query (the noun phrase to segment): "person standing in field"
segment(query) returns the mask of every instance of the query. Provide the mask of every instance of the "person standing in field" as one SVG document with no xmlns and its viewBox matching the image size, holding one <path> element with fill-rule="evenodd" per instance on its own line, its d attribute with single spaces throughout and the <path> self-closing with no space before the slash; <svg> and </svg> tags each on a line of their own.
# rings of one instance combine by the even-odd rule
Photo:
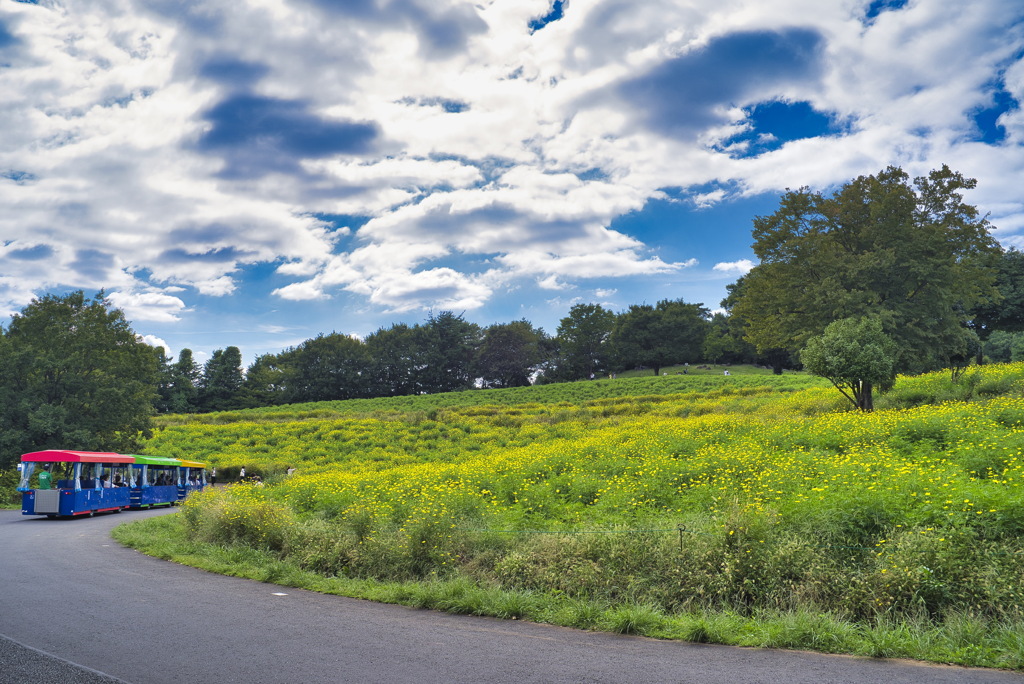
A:
<svg viewBox="0 0 1024 684">
<path fill-rule="evenodd" d="M 243 466 L 240 471 L 240 480 L 244 481 L 246 476 L 246 471 L 244 466 Z"/>
<path fill-rule="evenodd" d="M 216 467 L 213 467 L 211 473 L 210 479 L 210 483 L 211 485 L 215 485 L 216 481 L 216 477 L 217 471 Z"/>
</svg>

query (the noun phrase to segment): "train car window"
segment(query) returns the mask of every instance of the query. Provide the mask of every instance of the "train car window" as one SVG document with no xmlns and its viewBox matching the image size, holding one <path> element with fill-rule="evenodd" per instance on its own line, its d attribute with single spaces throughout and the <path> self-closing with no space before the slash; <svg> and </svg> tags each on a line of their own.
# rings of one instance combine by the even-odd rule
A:
<svg viewBox="0 0 1024 684">
<path fill-rule="evenodd" d="M 30 489 L 30 480 L 36 464 L 32 462 L 22 463 L 21 476 L 18 487 L 18 491 L 26 491 Z"/>
</svg>

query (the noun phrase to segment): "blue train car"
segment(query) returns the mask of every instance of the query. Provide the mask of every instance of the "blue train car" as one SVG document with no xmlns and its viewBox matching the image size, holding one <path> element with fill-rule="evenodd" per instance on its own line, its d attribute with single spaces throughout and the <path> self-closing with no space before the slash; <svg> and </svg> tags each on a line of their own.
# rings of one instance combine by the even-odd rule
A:
<svg viewBox="0 0 1024 684">
<path fill-rule="evenodd" d="M 130 502 L 130 465 L 135 460 L 131 457 L 115 453 L 47 450 L 22 455 L 22 472 L 18 490 L 22 492 L 22 511 L 24 515 L 45 515 L 52 518 L 91 515 L 101 511 L 119 511 L 128 507 Z M 36 474 L 36 486 L 31 486 L 33 474 Z"/>
<path fill-rule="evenodd" d="M 155 456 L 131 455 L 135 462 L 132 466 L 131 498 L 130 507 L 134 509 L 176 505 L 179 497 L 180 479 L 181 461 L 177 459 Z"/>
<path fill-rule="evenodd" d="M 205 469 L 205 464 L 197 462 L 184 460 L 180 461 L 178 487 L 178 496 L 179 500 L 185 499 L 188 494 L 194 491 L 200 491 L 207 485 Z"/>
</svg>

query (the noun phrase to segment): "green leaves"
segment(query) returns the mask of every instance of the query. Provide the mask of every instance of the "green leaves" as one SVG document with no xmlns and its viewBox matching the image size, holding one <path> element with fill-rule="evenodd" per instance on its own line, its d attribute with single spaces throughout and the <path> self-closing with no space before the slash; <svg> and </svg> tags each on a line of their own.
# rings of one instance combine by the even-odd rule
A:
<svg viewBox="0 0 1024 684">
<path fill-rule="evenodd" d="M 49 295 L 32 301 L 20 314 L 16 314 L 0 339 L 0 425 L 4 460 L 16 459 L 20 453 L 47 448 L 71 448 L 87 450 L 131 450 L 140 436 L 148 435 L 157 381 L 157 358 L 152 348 L 138 340 L 120 310 L 111 307 L 101 292 L 89 300 L 81 291 L 62 296 Z"/>
<path fill-rule="evenodd" d="M 652 367 L 656 376 L 662 367 L 685 362 L 696 362 L 702 359 L 704 341 L 707 330 L 709 311 L 700 304 L 690 304 L 680 300 L 661 300 L 654 306 L 644 304 L 631 306 L 617 318 L 610 340 L 621 368 L 641 366 Z"/>
<path fill-rule="evenodd" d="M 896 343 L 884 333 L 881 322 L 876 318 L 865 317 L 860 319 L 849 318 L 833 322 L 827 326 L 823 334 L 810 339 L 800 356 L 806 370 L 829 380 L 859 409 L 869 411 L 873 409 L 872 392 L 875 387 L 883 390 L 891 388 L 895 380 L 898 348 Z"/>
<path fill-rule="evenodd" d="M 974 308 L 996 297 L 994 262 L 1001 252 L 976 208 L 963 202 L 961 192 L 976 183 L 945 167 L 913 181 L 900 168 L 890 167 L 873 176 L 860 176 L 828 195 L 806 189 L 785 193 L 775 214 L 754 219 L 754 249 L 761 262 L 732 289 L 731 312 L 747 322 L 746 337 L 762 351 L 781 348 L 795 353 L 836 319 L 875 316 L 899 347 L 898 370 L 919 371 L 940 367 L 950 355 L 950 348 L 963 346 L 960 331 Z"/>
</svg>

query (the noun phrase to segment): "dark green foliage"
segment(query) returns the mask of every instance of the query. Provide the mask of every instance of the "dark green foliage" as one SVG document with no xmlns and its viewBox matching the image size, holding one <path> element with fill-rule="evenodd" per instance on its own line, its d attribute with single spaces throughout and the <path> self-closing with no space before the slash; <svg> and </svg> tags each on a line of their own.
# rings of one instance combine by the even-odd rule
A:
<svg viewBox="0 0 1024 684">
<path fill-rule="evenodd" d="M 111 308 L 101 291 L 91 300 L 80 291 L 64 296 L 49 295 L 32 301 L 21 313 L 14 315 L 8 328 L 0 337 L 0 465 L 12 465 L 22 453 L 49 448 L 131 452 L 138 448 L 138 438 L 149 435 L 158 378 L 157 354 L 153 348 L 139 341 L 120 310 Z"/>
<path fill-rule="evenodd" d="M 382 328 L 367 337 L 366 342 L 372 361 L 369 375 L 371 380 L 372 396 L 383 397 L 409 395 L 417 393 L 416 374 L 419 352 L 417 329 L 404 324 L 396 324 L 386 329 Z"/>
<path fill-rule="evenodd" d="M 550 347 L 549 340 L 542 329 L 534 328 L 526 319 L 505 324 L 495 324 L 487 327 L 483 332 L 483 338 L 476 352 L 475 365 L 476 370 L 475 375 L 480 378 L 482 387 L 489 388 L 522 387 L 530 385 L 532 377 L 540 368 L 549 355 Z"/>
<path fill-rule="evenodd" d="M 689 304 L 681 300 L 663 300 L 654 305 L 631 305 L 627 311 L 618 316 L 610 338 L 618 368 L 623 369 L 645 367 L 652 368 L 655 375 L 659 374 L 662 367 L 687 362 L 701 361 L 709 311 L 700 304 Z"/>
<path fill-rule="evenodd" d="M 982 341 L 988 341 L 995 331 L 1018 332 L 1024 331 L 1024 253 L 1014 249 L 1002 252 L 996 266 L 996 285 L 1000 296 L 975 306 L 971 313 L 970 327 Z M 1008 358 L 998 360 L 1009 361 Z"/>
<path fill-rule="evenodd" d="M 471 388 L 475 379 L 472 374 L 474 357 L 480 336 L 479 327 L 464 320 L 462 316 L 449 311 L 442 311 L 437 314 L 430 314 L 427 323 L 417 328 L 418 353 L 415 376 L 418 392 L 429 393 L 456 391 Z"/>
<path fill-rule="evenodd" d="M 203 411 L 218 411 L 241 408 L 242 402 L 240 394 L 243 382 L 241 353 L 238 347 L 230 346 L 222 350 L 216 350 L 204 366 L 199 393 L 199 405 Z"/>
<path fill-rule="evenodd" d="M 1024 360 L 1024 332 L 1016 332 L 994 331 L 984 344 L 984 354 L 990 362 L 1003 363 L 1016 362 Z"/>
<path fill-rule="evenodd" d="M 286 399 L 285 368 L 282 364 L 282 355 L 265 354 L 258 357 L 247 369 L 241 393 L 241 403 L 244 408 L 254 408 L 262 406 L 271 406 L 284 403 Z"/>
<path fill-rule="evenodd" d="M 873 318 L 851 319 L 836 321 L 827 326 L 822 335 L 811 338 L 801 353 L 801 359 L 807 371 L 826 378 L 861 411 L 873 411 L 873 389 L 888 390 L 894 385 L 896 373 L 897 346 L 894 341 L 883 332 L 881 322 Z"/>
<path fill-rule="evenodd" d="M 370 381 L 368 370 L 370 366 L 370 356 L 365 344 L 349 336 L 336 333 L 320 335 L 282 354 L 281 363 L 283 367 L 283 398 L 285 403 L 363 398 L 369 395 Z"/>
<path fill-rule="evenodd" d="M 775 214 L 754 219 L 754 249 L 761 263 L 746 275 L 735 292 L 732 311 L 747 323 L 747 338 L 761 350 L 777 348 L 796 352 L 836 319 L 875 315 L 900 348 L 899 371 L 918 371 L 941 367 L 952 351 L 957 354 L 963 338 L 961 332 L 972 311 L 998 298 L 994 266 L 1001 252 L 976 208 L 963 202 L 961 191 L 973 188 L 977 183 L 945 167 L 913 181 L 900 168 L 890 167 L 873 176 L 857 177 L 829 196 L 805 189 L 785 193 Z"/>
<path fill-rule="evenodd" d="M 704 342 L 703 355 L 704 360 L 716 364 L 720 362 L 731 363 L 752 363 L 756 360 L 757 356 L 755 347 L 743 338 L 743 328 L 734 317 L 719 313 L 715 313 L 710 320 Z"/>
<path fill-rule="evenodd" d="M 184 348 L 179 353 L 178 360 L 172 363 L 165 356 L 162 349 L 158 349 L 158 359 L 161 370 L 161 379 L 158 388 L 159 400 L 156 409 L 162 413 L 192 413 L 198 409 L 199 399 L 199 389 L 202 379 L 202 371 L 194 359 L 192 349 Z"/>
<path fill-rule="evenodd" d="M 561 320 L 556 335 L 557 354 L 554 367 L 547 376 L 550 380 L 567 381 L 586 379 L 607 373 L 611 368 L 611 352 L 609 340 L 616 318 L 614 313 L 596 304 L 576 304 L 570 310 L 569 315 Z"/>
</svg>

